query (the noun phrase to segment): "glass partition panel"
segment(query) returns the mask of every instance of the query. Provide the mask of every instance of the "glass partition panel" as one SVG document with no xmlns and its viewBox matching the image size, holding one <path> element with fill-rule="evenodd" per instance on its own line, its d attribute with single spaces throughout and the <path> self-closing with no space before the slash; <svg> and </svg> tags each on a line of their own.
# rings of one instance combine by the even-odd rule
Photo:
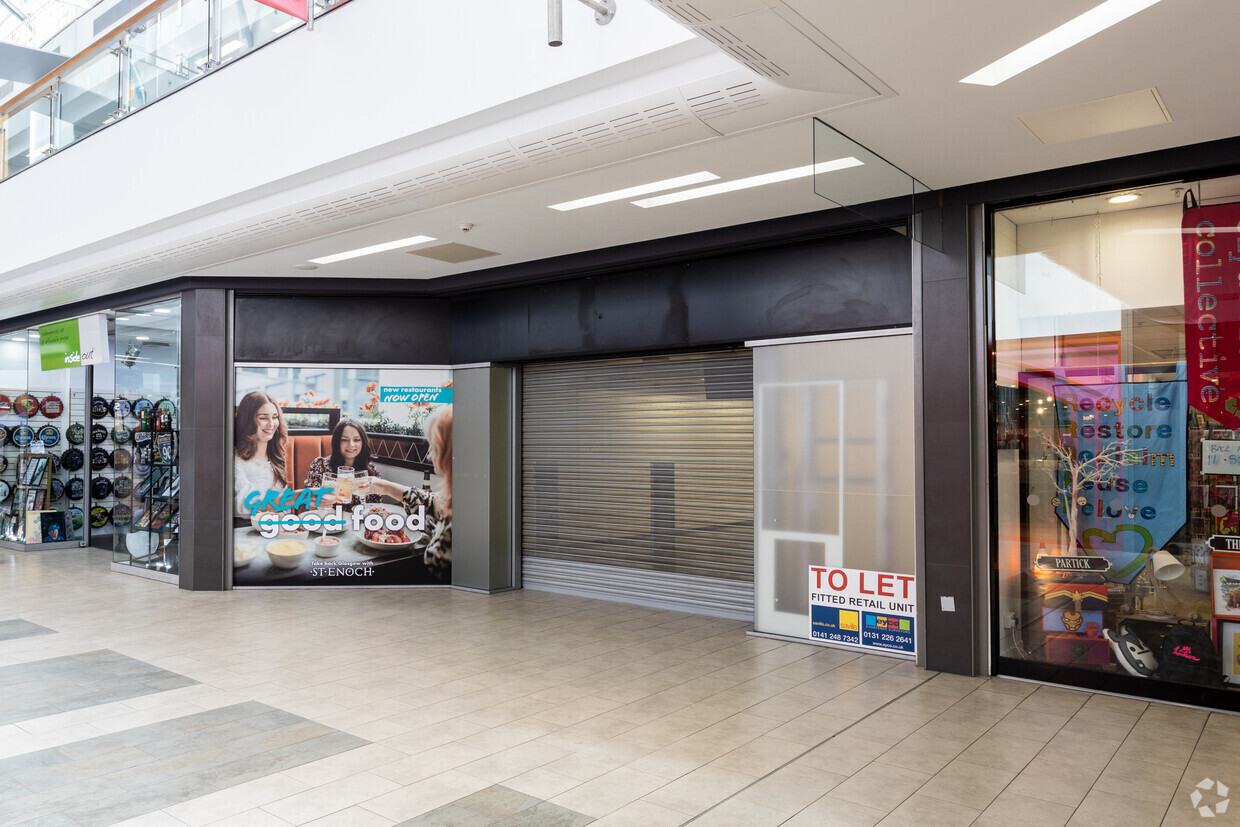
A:
<svg viewBox="0 0 1240 827">
<path fill-rule="evenodd" d="M 56 145 L 61 148 L 97 130 L 121 115 L 120 81 L 121 53 L 119 49 L 114 52 L 106 51 L 66 74 L 60 82 Z"/>
<path fill-rule="evenodd" d="M 1175 183 L 1002 210 L 993 215 L 995 373 L 991 393 L 997 558 L 1000 665 L 1009 660 L 1052 667 L 1067 681 L 1079 670 L 1097 685 L 1099 673 L 1216 687 L 1233 678 L 1238 667 L 1224 645 L 1240 583 L 1240 508 L 1237 496 L 1240 459 L 1239 288 L 1240 178 L 1223 178 L 1191 185 L 1200 205 L 1187 210 L 1181 201 L 1188 184 Z"/>
<path fill-rule="evenodd" d="M 164 8 L 131 31 L 129 39 L 129 80 L 128 87 L 129 107 L 136 109 L 180 87 L 205 71 L 208 45 L 208 3 L 181 1 Z"/>
<path fill-rule="evenodd" d="M 253 0 L 224 0 L 222 8 L 220 63 L 229 62 L 270 41 L 280 33 L 301 24 L 299 20 Z"/>
<path fill-rule="evenodd" d="M 44 96 L 10 115 L 4 122 L 4 170 L 6 175 L 25 169 L 32 163 L 44 157 L 43 150 L 50 149 L 50 99 Z"/>
<path fill-rule="evenodd" d="M 760 632 L 810 638 L 809 567 L 813 565 L 914 574 L 914 510 L 915 506 L 912 336 L 899 335 L 765 346 L 754 348 L 756 505 L 755 628 Z"/>
<path fill-rule="evenodd" d="M 873 151 L 815 117 L 813 122 L 814 164 L 813 177 L 815 193 L 874 225 L 889 228 L 937 250 L 942 248 L 941 218 L 938 210 L 929 209 L 938 205 L 929 187 Z"/>
</svg>

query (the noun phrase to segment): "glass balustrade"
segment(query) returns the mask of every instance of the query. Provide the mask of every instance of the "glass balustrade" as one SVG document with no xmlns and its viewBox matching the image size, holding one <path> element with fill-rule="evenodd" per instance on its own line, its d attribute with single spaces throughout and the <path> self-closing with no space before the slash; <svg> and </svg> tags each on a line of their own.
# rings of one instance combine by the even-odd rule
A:
<svg viewBox="0 0 1240 827">
<path fill-rule="evenodd" d="M 6 178 L 168 94 L 304 24 L 301 20 L 255 0 L 164 0 L 68 60 L 57 73 L 11 95 L 0 106 L 0 179 Z M 346 0 L 316 0 L 316 17 L 350 1 Z"/>
</svg>

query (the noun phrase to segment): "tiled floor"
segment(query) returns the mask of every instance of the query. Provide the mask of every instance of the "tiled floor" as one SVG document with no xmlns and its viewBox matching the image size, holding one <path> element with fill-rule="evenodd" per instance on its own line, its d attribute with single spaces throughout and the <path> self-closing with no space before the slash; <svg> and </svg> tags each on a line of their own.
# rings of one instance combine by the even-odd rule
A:
<svg viewBox="0 0 1240 827">
<path fill-rule="evenodd" d="M 1202 823 L 1190 796 L 1206 778 L 1240 790 L 1240 717 L 1004 680 L 927 673 L 906 662 L 748 636 L 740 623 L 532 592 L 488 596 L 447 590 L 350 590 L 196 593 L 110 572 L 106 552 L 0 553 L 0 716 L 0 824 L 79 825 L 455 825 L 459 827 L 725 825 L 1184 825 Z M 1213 783 L 1198 803 L 1215 811 L 1222 798 Z M 1223 811 L 1207 823 L 1240 822 L 1237 812 Z"/>
</svg>

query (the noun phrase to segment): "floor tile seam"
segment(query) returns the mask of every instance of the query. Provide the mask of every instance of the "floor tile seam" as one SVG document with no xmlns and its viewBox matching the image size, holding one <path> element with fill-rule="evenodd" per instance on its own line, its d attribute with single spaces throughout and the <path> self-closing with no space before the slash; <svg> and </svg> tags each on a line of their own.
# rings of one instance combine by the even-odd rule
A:
<svg viewBox="0 0 1240 827">
<path fill-rule="evenodd" d="M 838 732 L 834 733 L 820 742 L 809 747 L 735 792 L 682 823 L 682 827 L 692 823 L 770 777 L 791 765 L 810 753 L 849 731 L 897 701 L 929 683 L 940 675 L 936 673 L 877 708 Z M 850 774 L 849 778 L 853 777 L 876 761 L 872 758 L 855 772 Z M 791 814 L 789 818 L 794 818 L 798 814 Z M 898 807 L 908 796 L 896 805 Z"/>
<path fill-rule="evenodd" d="M 995 801 L 1000 797 L 1015 783 L 1020 776 L 1024 769 L 1028 767 L 1034 760 L 1041 756 L 1044 750 L 1050 749 L 1050 741 L 1054 738 L 1053 734 L 1050 740 L 1049 738 L 1038 751 L 1034 755 L 1031 759 L 1029 759 L 1021 769 L 1014 774 L 1012 779 L 1000 789 L 998 793 L 994 797 L 991 802 L 991 805 Z M 974 739 L 974 743 L 981 739 L 984 735 L 988 734 L 1003 722 L 1009 714 L 1013 711 L 1020 708 L 1020 704 L 1019 704 L 1008 712 L 994 724 L 986 730 L 986 731 L 979 735 L 977 739 Z M 1073 806 L 1073 815 L 1074 817 L 1076 812 L 1084 801 L 1088 796 L 1089 792 L 1086 792 L 1085 796 L 1083 796 L 1081 800 L 1077 805 Z M 1033 798 L 1034 798 L 1040 801 L 1046 801 L 1053 804 L 1058 804 L 1059 802 L 1050 801 L 1049 799 L 1042 799 L 1035 796 L 1027 796 Z M 1139 721 L 1139 715 L 1133 723 L 1129 730 L 1129 734 L 1131 733 L 1132 727 L 1135 727 L 1137 721 Z M 1090 791 L 1092 791 L 1097 782 L 1097 778 L 1093 782 L 1090 787 Z M 1086 700 L 1077 711 L 1078 712 L 1087 704 L 1089 699 Z M 1054 733 L 1057 735 L 1062 731 L 1063 727 L 1059 727 L 1061 728 Z M 986 805 L 988 807 L 982 808 L 983 815 L 990 805 Z M 966 759 L 959 759 L 964 760 L 968 763 L 977 763 Z M 1112 753 L 1112 758 L 1108 759 L 1108 763 L 1114 758 L 1114 753 Z M 1099 777 L 1101 777 L 1101 773 L 1105 771 L 1105 765 L 1103 770 L 1099 772 Z M 973 691 L 978 691 L 982 688 L 980 687 Z M 939 773 L 935 773 L 932 777 L 932 780 L 935 776 Z M 1168 802 L 1168 809 L 1169 809 L 1171 802 Z M 1095 697 L 1091 692 L 1090 697 Z M 1118 751 L 1119 747 L 1118 745 L 1115 750 Z M 988 766 L 984 765 L 978 764 L 978 766 Z M 1123 742 L 1121 740 L 1120 744 L 1121 746 Z M 1025 795 L 1020 793 L 1016 793 L 1020 795 Z M 1072 816 L 1070 816 L 1069 821 L 1071 820 Z M 1069 722 L 1073 719 L 1069 718 Z M 1072 717 L 1075 717 L 1075 712 Z M 1124 737 L 1127 738 L 1127 733 Z M 1061 805 L 1064 806 L 1070 806 L 1068 805 Z M 1026 698 L 1030 696 L 1025 696 Z M 964 700 L 963 698 L 960 700 Z M 1164 817 L 1165 819 L 1165 812 Z"/>
<path fill-rule="evenodd" d="M 1194 743 L 1193 752 L 1190 754 L 1189 759 L 1181 773 L 1180 779 L 1175 786 L 1164 810 L 1162 821 L 1165 821 L 1169 815 L 1170 809 L 1174 803 L 1178 792 L 1185 781 L 1189 767 L 1192 763 L 1192 758 L 1200 744 L 1201 740 L 1204 736 L 1206 727 L 1204 724 Z"/>
</svg>

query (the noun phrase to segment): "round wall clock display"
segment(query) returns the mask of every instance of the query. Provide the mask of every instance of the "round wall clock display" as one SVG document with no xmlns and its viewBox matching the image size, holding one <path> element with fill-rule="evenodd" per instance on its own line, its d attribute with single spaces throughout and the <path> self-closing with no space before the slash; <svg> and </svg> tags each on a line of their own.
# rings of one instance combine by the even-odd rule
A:
<svg viewBox="0 0 1240 827">
<path fill-rule="evenodd" d="M 28 394 L 21 394 L 13 402 L 13 411 L 19 415 L 28 417 L 33 415 L 39 411 L 39 403 L 36 398 Z"/>
<path fill-rule="evenodd" d="M 60 431 L 55 426 L 49 425 L 45 425 L 38 431 L 38 437 L 43 444 L 49 448 L 59 444 L 61 437 Z"/>
<path fill-rule="evenodd" d="M 113 491 L 116 497 L 123 499 L 129 497 L 132 492 L 132 480 L 127 476 L 122 475 L 115 478 L 113 486 Z"/>
<path fill-rule="evenodd" d="M 70 507 L 66 512 L 75 531 L 81 529 L 84 519 L 84 515 L 81 509 L 77 507 Z"/>
<path fill-rule="evenodd" d="M 112 495 L 113 488 L 112 483 L 107 477 L 94 477 L 91 482 L 91 493 L 93 498 L 97 500 L 105 499 Z"/>
<path fill-rule="evenodd" d="M 101 470 L 109 466 L 110 462 L 110 453 L 101 448 L 95 448 L 91 450 L 90 461 L 90 465 L 93 470 Z"/>
<path fill-rule="evenodd" d="M 124 471 L 129 469 L 132 464 L 132 455 L 129 450 L 122 448 L 118 448 L 112 452 L 112 467 L 119 471 Z"/>
<path fill-rule="evenodd" d="M 91 427 L 91 440 L 92 444 L 98 445 L 106 440 L 108 436 L 108 431 L 104 426 L 96 424 Z"/>
<path fill-rule="evenodd" d="M 51 482 L 51 496 L 52 500 L 59 500 L 64 494 L 64 485 L 59 479 L 53 479 Z"/>
<path fill-rule="evenodd" d="M 34 441 L 35 435 L 33 429 L 27 426 L 18 426 L 12 431 L 11 438 L 14 445 L 23 448 L 27 447 Z"/>
<path fill-rule="evenodd" d="M 133 403 L 133 415 L 140 418 L 144 412 L 152 410 L 154 406 L 150 400 L 145 398 L 140 398 Z"/>
<path fill-rule="evenodd" d="M 111 517 L 110 511 L 102 506 L 94 506 L 90 511 L 90 520 L 92 528 L 101 528 L 107 525 Z"/>
<path fill-rule="evenodd" d="M 70 448 L 61 455 L 61 463 L 66 470 L 73 471 L 80 470 L 84 464 L 84 454 L 79 448 Z"/>
<path fill-rule="evenodd" d="M 121 528 L 128 526 L 131 520 L 132 515 L 132 511 L 129 506 L 121 504 L 116 506 L 112 509 L 112 520 L 114 525 Z"/>
<path fill-rule="evenodd" d="M 85 495 L 85 484 L 82 478 L 76 477 L 68 481 L 66 488 L 67 497 L 72 501 L 78 501 L 83 499 Z"/>
<path fill-rule="evenodd" d="M 11 490 L 7 482 L 0 480 L 0 502 L 6 501 L 11 494 Z"/>
<path fill-rule="evenodd" d="M 9 440 L 10 433 L 8 428 L 0 424 L 0 446 L 2 446 L 8 442 Z"/>
<path fill-rule="evenodd" d="M 8 464 L 8 459 L 0 454 L 0 474 L 7 470 Z"/>
<path fill-rule="evenodd" d="M 132 408 L 130 401 L 122 397 L 118 397 L 112 402 L 111 409 L 113 416 L 122 419 L 130 415 Z"/>
<path fill-rule="evenodd" d="M 55 454 L 51 454 L 51 462 L 53 474 L 59 472 L 61 465 L 61 460 L 60 456 Z"/>
<path fill-rule="evenodd" d="M 113 441 L 118 444 L 125 444 L 130 440 L 131 434 L 130 430 L 122 426 L 120 426 L 113 428 L 112 433 Z"/>
<path fill-rule="evenodd" d="M 66 437 L 69 443 L 76 445 L 81 444 L 85 441 L 85 427 L 80 423 L 72 423 L 66 430 Z"/>
<path fill-rule="evenodd" d="M 63 413 L 64 409 L 63 401 L 58 397 L 54 395 L 47 395 L 40 403 L 40 409 L 43 415 L 49 419 L 58 417 Z"/>
<path fill-rule="evenodd" d="M 92 398 L 91 409 L 91 415 L 92 419 L 100 419 L 106 416 L 109 412 L 110 407 L 107 401 L 102 397 L 97 396 Z"/>
<path fill-rule="evenodd" d="M 0 394 L 0 415 L 8 414 L 12 408 L 12 403 L 9 397 L 4 394 Z"/>
</svg>

